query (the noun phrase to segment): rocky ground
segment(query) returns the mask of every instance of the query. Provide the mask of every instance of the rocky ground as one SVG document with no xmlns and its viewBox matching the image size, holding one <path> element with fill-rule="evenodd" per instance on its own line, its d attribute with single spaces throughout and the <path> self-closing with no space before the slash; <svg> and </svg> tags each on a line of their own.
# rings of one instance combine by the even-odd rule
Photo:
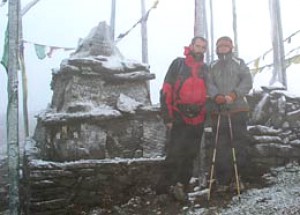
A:
<svg viewBox="0 0 300 215">
<path fill-rule="evenodd" d="M 294 162 L 293 164 L 289 164 L 284 167 L 279 167 L 271 170 L 270 173 L 266 174 L 260 179 L 246 185 L 249 187 L 240 195 L 240 201 L 235 192 L 219 193 L 213 193 L 210 203 L 207 200 L 207 194 L 200 195 L 193 201 L 182 203 L 176 201 L 171 197 L 163 197 L 157 196 L 150 190 L 145 190 L 125 204 L 120 206 L 112 206 L 112 208 L 108 210 L 97 208 L 89 211 L 81 212 L 81 214 L 93 215 L 104 214 L 132 215 L 147 214 L 167 215 L 171 214 L 186 215 L 213 215 L 220 214 L 224 215 L 239 214 L 251 214 L 255 215 L 260 214 L 269 215 L 278 214 L 293 215 L 300 214 L 300 166 Z"/>
<path fill-rule="evenodd" d="M 197 193 L 190 193 L 190 201 L 184 202 L 178 202 L 171 196 L 158 196 L 149 188 L 140 190 L 134 197 L 122 205 L 114 205 L 108 201 L 107 205 L 101 207 L 91 209 L 85 208 L 81 208 L 77 206 L 69 206 L 67 214 L 78 215 L 139 215 L 143 214 L 148 215 L 211 215 L 221 214 L 223 215 L 240 214 L 251 214 L 255 215 L 260 214 L 269 215 L 278 214 L 293 215 L 300 214 L 300 165 L 293 163 L 282 167 L 275 168 L 261 178 L 255 180 L 247 184 L 247 189 L 243 191 L 239 199 L 234 191 L 223 193 L 217 193 L 213 192 L 210 201 L 207 200 L 207 194 L 205 191 Z M 3 205 L 0 206 L 0 214 L 5 215 L 10 213 L 6 210 L 5 212 Z M 3 183 L 1 188 L 3 192 Z"/>
<path fill-rule="evenodd" d="M 279 167 L 271 170 L 270 173 L 264 175 L 262 178 L 247 184 L 247 189 L 243 191 L 239 199 L 235 192 L 217 193 L 212 193 L 211 199 L 208 203 L 206 194 L 200 195 L 194 199 L 184 203 L 179 202 L 170 196 L 156 196 L 154 192 L 150 189 L 142 191 L 125 204 L 118 206 L 113 206 L 109 209 L 93 208 L 95 209 L 80 212 L 79 214 L 94 215 L 102 214 L 129 215 L 151 214 L 164 215 L 174 214 L 183 215 L 215 215 L 220 214 L 224 215 L 239 214 L 251 214 L 255 215 L 260 214 L 269 215 L 278 214 L 293 215 L 300 214 L 300 166 L 294 162 L 293 164 L 289 164 L 284 167 Z M 192 195 L 190 192 L 190 198 Z"/>
</svg>

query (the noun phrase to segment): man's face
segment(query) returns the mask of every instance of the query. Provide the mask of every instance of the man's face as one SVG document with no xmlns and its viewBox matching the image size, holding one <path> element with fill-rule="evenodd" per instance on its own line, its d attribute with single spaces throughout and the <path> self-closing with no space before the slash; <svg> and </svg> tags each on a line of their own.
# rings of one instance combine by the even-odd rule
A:
<svg viewBox="0 0 300 215">
<path fill-rule="evenodd" d="M 191 48 L 192 54 L 197 61 L 201 61 L 203 60 L 203 56 L 206 50 L 207 46 L 207 42 L 202 40 L 203 39 L 197 39 L 194 44 L 191 45 Z"/>
<path fill-rule="evenodd" d="M 202 40 L 203 39 L 197 39 L 193 45 L 192 43 L 191 49 L 193 53 L 197 55 L 198 54 L 204 54 L 206 50 L 207 46 L 207 42 Z"/>
<path fill-rule="evenodd" d="M 233 47 L 231 42 L 227 40 L 220 40 L 217 45 L 217 53 L 224 54 L 229 53 L 232 49 Z"/>
</svg>

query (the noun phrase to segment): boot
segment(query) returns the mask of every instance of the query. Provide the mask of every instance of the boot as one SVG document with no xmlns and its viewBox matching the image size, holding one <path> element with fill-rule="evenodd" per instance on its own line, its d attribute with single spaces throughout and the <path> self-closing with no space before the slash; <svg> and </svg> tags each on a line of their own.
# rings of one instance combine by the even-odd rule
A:
<svg viewBox="0 0 300 215">
<path fill-rule="evenodd" d="M 179 182 L 177 182 L 176 185 L 171 188 L 171 192 L 176 200 L 181 201 L 186 201 L 188 198 L 186 193 L 184 189 L 184 185 Z"/>
<path fill-rule="evenodd" d="M 217 187 L 216 192 L 220 192 L 218 193 L 223 192 L 228 192 L 230 190 L 230 186 L 224 185 L 217 185 Z"/>
<path fill-rule="evenodd" d="M 240 187 L 239 185 L 240 191 L 241 192 L 245 190 L 245 184 L 240 180 L 242 179 L 239 179 L 239 183 Z M 237 186 L 235 181 L 231 183 L 230 188 L 232 191 L 237 191 Z"/>
</svg>

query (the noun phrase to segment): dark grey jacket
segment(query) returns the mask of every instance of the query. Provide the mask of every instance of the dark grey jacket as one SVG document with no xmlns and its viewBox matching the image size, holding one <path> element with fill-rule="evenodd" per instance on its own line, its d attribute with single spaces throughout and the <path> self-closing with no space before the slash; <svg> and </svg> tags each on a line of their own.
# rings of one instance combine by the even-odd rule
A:
<svg viewBox="0 0 300 215">
<path fill-rule="evenodd" d="M 252 88 L 253 83 L 252 80 L 252 76 L 247 66 L 243 60 L 230 55 L 229 59 L 223 60 L 217 60 L 211 63 L 209 70 L 207 83 L 208 93 L 209 97 L 214 101 L 214 98 L 218 95 L 227 95 L 233 91 L 237 96 L 237 97 L 233 104 L 226 105 L 228 109 L 232 112 L 249 111 L 249 107 L 247 101 L 245 97 L 249 92 Z M 212 110 L 217 108 L 213 101 Z"/>
</svg>

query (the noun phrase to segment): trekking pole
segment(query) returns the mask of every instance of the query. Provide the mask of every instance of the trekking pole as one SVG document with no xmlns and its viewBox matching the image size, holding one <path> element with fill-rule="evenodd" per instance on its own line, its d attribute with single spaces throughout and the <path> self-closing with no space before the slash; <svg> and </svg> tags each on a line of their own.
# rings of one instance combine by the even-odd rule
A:
<svg viewBox="0 0 300 215">
<path fill-rule="evenodd" d="M 229 127 L 230 137 L 230 143 L 232 148 L 232 152 L 234 168 L 235 178 L 236 186 L 238 194 L 239 202 L 240 200 L 240 184 L 238 171 L 236 157 L 235 149 L 233 143 L 233 134 L 231 118 L 230 113 L 227 113 Z"/>
<path fill-rule="evenodd" d="M 221 113 L 219 111 L 218 115 L 217 124 L 215 140 L 215 144 L 213 152 L 212 161 L 211 169 L 210 174 L 209 186 L 208 197 L 208 202 L 210 199 L 212 186 L 214 173 L 215 163 L 216 155 L 217 151 L 217 147 L 219 136 L 219 130 L 221 117 Z"/>
</svg>

